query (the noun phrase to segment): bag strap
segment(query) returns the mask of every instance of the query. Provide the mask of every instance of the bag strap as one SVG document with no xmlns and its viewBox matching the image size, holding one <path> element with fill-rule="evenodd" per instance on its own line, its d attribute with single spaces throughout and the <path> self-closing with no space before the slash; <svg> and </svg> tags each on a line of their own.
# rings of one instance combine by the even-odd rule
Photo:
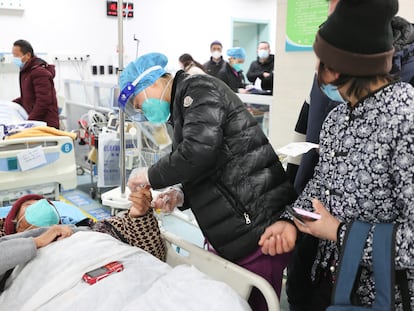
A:
<svg viewBox="0 0 414 311">
<path fill-rule="evenodd" d="M 340 265 L 336 281 L 334 290 L 333 305 L 351 305 L 351 297 L 352 291 L 359 267 L 367 237 L 371 227 L 371 224 L 358 221 L 353 221 L 349 230 L 345 241 Z"/>
<path fill-rule="evenodd" d="M 375 300 L 373 304 L 374 309 L 394 310 L 395 306 L 395 249 L 394 245 L 395 237 L 395 231 L 392 223 L 388 224 L 383 223 L 375 225 L 373 240 L 373 268 L 375 281 Z M 377 281 L 381 279 L 381 283 Z"/>
<path fill-rule="evenodd" d="M 405 270 L 398 270 L 395 272 L 395 276 L 396 284 L 398 284 L 400 288 L 402 298 L 403 310 L 406 311 L 412 311 L 410 300 L 410 296 L 408 284 L 407 271 Z"/>
<path fill-rule="evenodd" d="M 374 228 L 373 237 L 373 250 L 372 254 L 373 268 L 373 273 L 375 280 L 382 280 L 375 283 L 375 299 L 371 309 L 376 310 L 395 310 L 395 249 L 394 245 L 395 237 L 395 228 L 393 223 L 387 224 L 376 224 Z M 367 237 L 372 226 L 371 224 L 358 221 L 354 221 L 351 226 L 345 240 L 341 261 L 334 290 L 333 305 L 352 306 L 351 297 Z"/>
</svg>

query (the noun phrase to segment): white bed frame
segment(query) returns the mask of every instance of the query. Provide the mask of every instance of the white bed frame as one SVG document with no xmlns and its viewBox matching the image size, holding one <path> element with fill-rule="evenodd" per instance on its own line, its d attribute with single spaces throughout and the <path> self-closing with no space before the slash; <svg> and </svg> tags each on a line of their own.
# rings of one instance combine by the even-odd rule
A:
<svg viewBox="0 0 414 311">
<path fill-rule="evenodd" d="M 0 193 L 5 194 L 19 191 L 27 188 L 31 192 L 39 193 L 36 187 L 43 185 L 51 185 L 55 200 L 59 199 L 60 189 L 68 190 L 76 188 L 77 184 L 76 168 L 73 141 L 69 136 L 43 136 L 41 137 L 34 137 L 5 140 L 0 140 Z M 18 164 L 17 170 L 10 166 L 11 162 L 13 167 L 17 162 L 17 155 L 27 150 L 41 145 L 47 162 L 46 164 L 23 172 Z M 47 193 L 40 193 L 45 195 Z"/>
<path fill-rule="evenodd" d="M 268 306 L 268 310 L 273 311 L 280 311 L 279 301 L 273 287 L 262 277 L 218 256 L 199 247 L 169 232 L 164 231 L 162 235 L 166 243 L 167 249 L 167 263 L 173 267 L 182 264 L 187 264 L 192 265 L 212 278 L 216 280 L 224 282 L 231 286 L 240 296 L 247 300 L 250 294 L 252 287 L 259 289 L 265 298 Z"/>
</svg>

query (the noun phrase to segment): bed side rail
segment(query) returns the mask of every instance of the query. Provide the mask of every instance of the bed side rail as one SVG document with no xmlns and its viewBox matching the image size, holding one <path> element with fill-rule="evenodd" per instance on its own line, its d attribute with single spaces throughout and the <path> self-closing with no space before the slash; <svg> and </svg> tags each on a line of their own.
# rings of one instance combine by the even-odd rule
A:
<svg viewBox="0 0 414 311">
<path fill-rule="evenodd" d="M 262 293 L 266 300 L 269 310 L 280 311 L 279 301 L 273 287 L 262 277 L 219 256 L 205 250 L 175 235 L 170 232 L 164 231 L 162 235 L 166 243 L 167 249 L 167 263 L 173 267 L 182 264 L 187 264 L 192 265 L 215 280 L 221 281 L 226 283 L 230 286 L 242 297 L 247 300 L 250 294 L 252 287 L 256 287 Z"/>
</svg>

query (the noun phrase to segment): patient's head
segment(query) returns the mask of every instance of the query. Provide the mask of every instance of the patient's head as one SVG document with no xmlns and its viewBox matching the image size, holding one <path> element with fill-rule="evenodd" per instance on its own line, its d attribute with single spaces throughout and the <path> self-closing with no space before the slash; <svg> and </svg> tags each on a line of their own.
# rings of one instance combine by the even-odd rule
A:
<svg viewBox="0 0 414 311">
<path fill-rule="evenodd" d="M 47 227 L 52 225 L 59 224 L 60 218 L 58 213 L 55 207 L 51 202 L 46 199 L 42 199 L 37 201 L 29 203 L 25 202 L 21 207 L 18 214 L 16 225 L 16 232 L 21 232 L 37 227 Z"/>
<path fill-rule="evenodd" d="M 53 203 L 42 196 L 31 194 L 22 197 L 13 204 L 12 208 L 6 218 L 5 225 L 5 230 L 6 234 L 12 234 L 18 232 L 22 232 L 37 227 L 45 227 L 60 223 L 60 217 Z"/>
</svg>

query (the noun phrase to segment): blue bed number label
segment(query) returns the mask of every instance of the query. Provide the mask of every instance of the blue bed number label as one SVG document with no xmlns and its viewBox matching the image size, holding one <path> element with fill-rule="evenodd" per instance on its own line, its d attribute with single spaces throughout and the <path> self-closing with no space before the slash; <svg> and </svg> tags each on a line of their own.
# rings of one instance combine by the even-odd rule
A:
<svg viewBox="0 0 414 311">
<path fill-rule="evenodd" d="M 72 148 L 72 144 L 70 143 L 66 143 L 62 145 L 61 149 L 63 153 L 67 153 L 71 152 Z"/>
</svg>

